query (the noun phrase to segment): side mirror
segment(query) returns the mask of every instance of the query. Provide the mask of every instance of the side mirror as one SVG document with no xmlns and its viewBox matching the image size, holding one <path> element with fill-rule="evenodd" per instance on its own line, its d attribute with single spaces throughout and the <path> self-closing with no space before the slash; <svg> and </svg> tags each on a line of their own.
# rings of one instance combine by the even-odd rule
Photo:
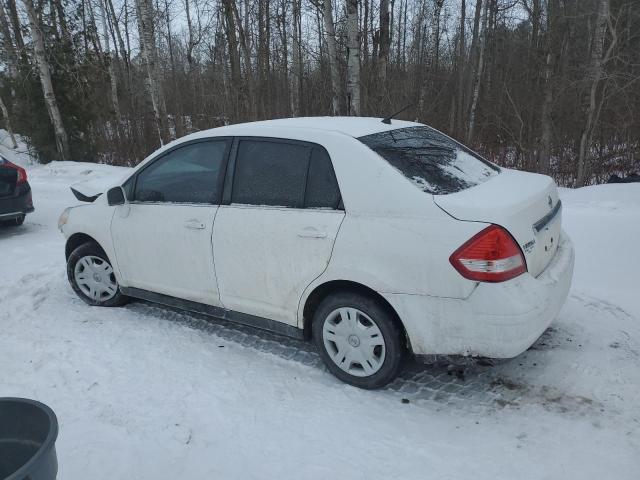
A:
<svg viewBox="0 0 640 480">
<path fill-rule="evenodd" d="M 124 192 L 122 187 L 114 187 L 107 191 L 107 200 L 109 205 L 112 206 L 121 205 L 125 204 L 126 200 Z"/>
</svg>

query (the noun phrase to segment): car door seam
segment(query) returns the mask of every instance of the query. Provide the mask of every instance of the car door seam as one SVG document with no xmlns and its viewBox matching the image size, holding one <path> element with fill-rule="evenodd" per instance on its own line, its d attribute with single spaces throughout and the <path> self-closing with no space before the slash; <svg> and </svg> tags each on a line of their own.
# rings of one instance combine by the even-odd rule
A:
<svg viewBox="0 0 640 480">
<path fill-rule="evenodd" d="M 336 233 L 327 262 L 324 269 L 315 277 L 311 281 L 305 288 L 302 293 L 301 297 L 299 298 L 298 305 L 296 313 L 296 324 L 299 329 L 303 329 L 304 318 L 301 319 L 299 314 L 302 300 L 304 298 L 306 298 L 306 294 L 311 285 L 326 272 L 332 259 L 336 243 L 343 223 L 346 217 L 346 212 L 342 211 L 343 214 L 339 224 Z M 340 212 L 340 209 L 335 211 Z"/>
</svg>

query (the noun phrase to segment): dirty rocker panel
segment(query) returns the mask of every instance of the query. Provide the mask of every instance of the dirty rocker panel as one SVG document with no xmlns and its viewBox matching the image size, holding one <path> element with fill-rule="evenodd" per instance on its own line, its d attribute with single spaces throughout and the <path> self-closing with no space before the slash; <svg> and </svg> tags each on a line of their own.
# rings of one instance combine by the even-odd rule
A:
<svg viewBox="0 0 640 480">
<path fill-rule="evenodd" d="M 172 307 L 187 311 L 204 314 L 219 319 L 256 328 L 282 335 L 298 339 L 304 339 L 303 330 L 296 327 L 266 318 L 229 310 L 223 308 L 182 299 L 141 289 L 128 287 L 120 287 L 121 292 L 125 295 L 139 299 Z"/>
</svg>

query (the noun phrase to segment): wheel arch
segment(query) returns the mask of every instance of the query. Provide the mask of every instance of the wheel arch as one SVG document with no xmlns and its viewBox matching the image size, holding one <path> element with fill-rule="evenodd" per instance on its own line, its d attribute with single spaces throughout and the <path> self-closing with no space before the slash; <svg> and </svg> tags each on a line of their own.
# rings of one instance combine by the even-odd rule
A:
<svg viewBox="0 0 640 480">
<path fill-rule="evenodd" d="M 401 330 L 405 338 L 407 350 L 412 353 L 410 341 L 407 331 L 395 308 L 379 293 L 373 289 L 359 282 L 348 280 L 330 280 L 315 287 L 304 301 L 302 312 L 303 329 L 305 338 L 311 338 L 311 327 L 313 316 L 320 302 L 333 293 L 346 291 L 353 292 L 368 296 L 374 298 L 379 301 L 386 311 L 390 313 L 394 321 Z"/>
<path fill-rule="evenodd" d="M 67 261 L 72 252 L 77 248 L 82 245 L 86 243 L 95 243 L 102 251 L 106 256 L 106 253 L 104 249 L 96 239 L 87 234 L 83 233 L 75 233 L 67 239 L 65 247 L 65 257 Z"/>
</svg>

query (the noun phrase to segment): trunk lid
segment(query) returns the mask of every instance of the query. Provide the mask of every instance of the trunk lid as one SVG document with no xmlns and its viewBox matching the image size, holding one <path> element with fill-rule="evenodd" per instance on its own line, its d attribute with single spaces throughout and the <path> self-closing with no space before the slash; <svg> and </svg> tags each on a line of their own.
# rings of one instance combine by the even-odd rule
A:
<svg viewBox="0 0 640 480">
<path fill-rule="evenodd" d="M 501 173 L 478 185 L 468 189 L 446 195 L 433 195 L 434 202 L 443 210 L 458 220 L 484 222 L 500 225 L 509 231 L 520 246 L 526 259 L 528 272 L 537 277 L 546 267 L 554 256 L 558 246 L 561 228 L 561 205 L 555 183 L 550 177 L 502 168 Z"/>
</svg>

